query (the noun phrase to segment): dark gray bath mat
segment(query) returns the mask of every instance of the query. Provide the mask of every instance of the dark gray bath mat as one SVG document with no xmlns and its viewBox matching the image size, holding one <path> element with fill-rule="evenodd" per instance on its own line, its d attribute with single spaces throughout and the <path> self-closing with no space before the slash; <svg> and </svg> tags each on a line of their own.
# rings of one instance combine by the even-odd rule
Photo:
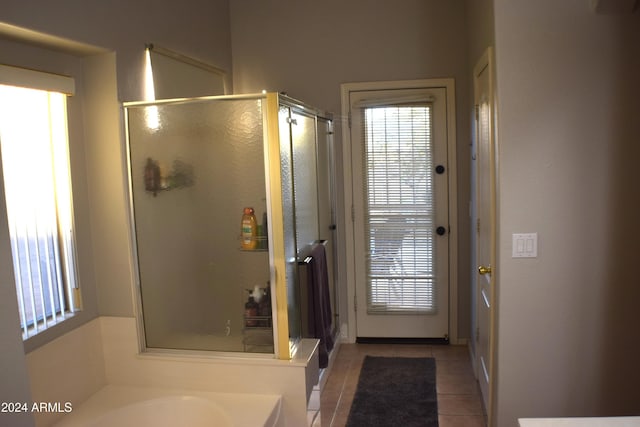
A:
<svg viewBox="0 0 640 427">
<path fill-rule="evenodd" d="M 388 427 L 392 426 L 413 427 L 438 427 L 438 419 L 435 358 L 427 358 L 379 357 L 366 356 L 361 371 L 357 388 L 347 422 L 347 427 Z"/>
</svg>

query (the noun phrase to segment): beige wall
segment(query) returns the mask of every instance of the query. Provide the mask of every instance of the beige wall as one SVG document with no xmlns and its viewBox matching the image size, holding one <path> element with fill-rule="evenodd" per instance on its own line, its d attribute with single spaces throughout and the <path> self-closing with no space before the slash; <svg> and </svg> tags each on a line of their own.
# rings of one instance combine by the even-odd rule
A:
<svg viewBox="0 0 640 427">
<path fill-rule="evenodd" d="M 516 426 L 516 417 L 619 415 L 638 413 L 640 371 L 637 366 L 640 349 L 640 289 L 636 265 L 640 256 L 640 225 L 640 187 L 636 173 L 639 155 L 640 107 L 640 16 L 600 16 L 590 12 L 588 1 L 530 1 L 495 0 L 495 16 L 499 117 L 499 216 L 497 422 L 498 426 Z M 511 259 L 511 233 L 537 232 L 539 237 L 538 259 Z"/>
<path fill-rule="evenodd" d="M 465 0 L 468 31 L 468 48 L 469 64 L 472 68 L 480 58 L 487 47 L 494 45 L 494 23 L 493 0 Z"/>
<path fill-rule="evenodd" d="M 126 150 L 120 136 L 123 134 L 121 113 L 117 97 L 116 54 L 109 53 L 85 58 L 85 83 L 91 96 L 87 97 L 84 110 L 85 130 L 82 142 L 86 158 L 85 177 L 80 173 L 79 180 L 86 180 L 89 212 L 80 213 L 76 212 L 76 221 L 82 221 L 90 227 L 90 236 L 92 247 L 91 266 L 81 273 L 90 273 L 94 274 L 96 299 L 100 314 L 110 315 L 133 316 L 134 310 L 132 295 L 133 265 L 131 257 L 128 212 L 128 204 L 125 191 L 126 181 L 123 165 Z M 89 239 L 86 233 L 78 233 L 76 238 Z M 83 288 L 83 300 L 88 297 Z"/>
<path fill-rule="evenodd" d="M 462 118 L 468 115 L 470 90 L 468 73 L 466 20 L 464 2 L 445 2 L 434 0 L 404 0 L 400 2 L 341 1 L 335 0 L 319 2 L 243 0 L 231 2 L 231 22 L 234 92 L 253 92 L 262 90 L 283 91 L 314 106 L 335 113 L 335 128 L 336 153 L 341 154 L 342 119 L 340 108 L 340 84 L 348 82 L 454 77 L 456 85 L 458 160 L 458 206 L 459 266 L 458 333 L 460 337 L 469 337 L 469 219 L 467 213 L 469 197 L 469 122 Z M 341 321 L 347 320 L 346 283 L 342 272 Z M 341 158 L 338 158 L 338 187 L 342 186 Z M 338 233 L 345 229 L 340 205 L 341 216 L 338 222 Z M 338 259 L 344 259 L 344 246 L 338 249 Z"/>
<path fill-rule="evenodd" d="M 32 0 L 27 4 L 20 0 L 3 0 L 0 21 L 10 24 L 106 48 L 117 52 L 118 60 L 117 68 L 120 101 L 142 100 L 143 52 L 146 43 L 152 43 L 188 55 L 231 72 L 231 62 L 228 0 L 189 0 L 188 4 L 180 2 L 144 0 L 137 1 L 117 0 L 106 2 L 88 2 L 69 0 L 53 2 L 45 0 Z"/>
</svg>

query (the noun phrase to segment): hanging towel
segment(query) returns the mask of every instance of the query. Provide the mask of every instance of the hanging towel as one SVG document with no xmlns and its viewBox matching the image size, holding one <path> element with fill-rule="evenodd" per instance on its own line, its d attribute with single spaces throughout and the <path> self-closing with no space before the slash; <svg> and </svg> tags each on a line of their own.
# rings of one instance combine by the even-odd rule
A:
<svg viewBox="0 0 640 427">
<path fill-rule="evenodd" d="M 319 339 L 319 364 L 320 368 L 324 368 L 328 366 L 328 354 L 333 348 L 334 344 L 332 334 L 332 314 L 328 281 L 328 273 L 325 246 L 320 243 L 315 243 L 311 250 L 311 259 L 308 270 L 308 317 L 309 333 L 311 337 Z"/>
</svg>

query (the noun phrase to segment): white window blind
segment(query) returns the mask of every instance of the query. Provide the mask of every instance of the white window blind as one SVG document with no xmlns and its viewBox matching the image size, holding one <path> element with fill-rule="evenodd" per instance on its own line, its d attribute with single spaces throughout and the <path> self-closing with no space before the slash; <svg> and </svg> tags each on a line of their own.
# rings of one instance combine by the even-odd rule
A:
<svg viewBox="0 0 640 427">
<path fill-rule="evenodd" d="M 56 92 L 0 85 L 0 146 L 2 154 L 2 178 L 4 186 L 21 328 L 25 339 L 67 318 L 75 306 L 73 290 L 77 290 L 72 221 L 66 113 L 66 95 Z"/>
<path fill-rule="evenodd" d="M 432 103 L 420 104 L 364 107 L 364 144 L 365 220 L 365 236 L 367 252 L 368 313 L 436 313 L 434 241 L 434 192 L 432 126 Z"/>
</svg>

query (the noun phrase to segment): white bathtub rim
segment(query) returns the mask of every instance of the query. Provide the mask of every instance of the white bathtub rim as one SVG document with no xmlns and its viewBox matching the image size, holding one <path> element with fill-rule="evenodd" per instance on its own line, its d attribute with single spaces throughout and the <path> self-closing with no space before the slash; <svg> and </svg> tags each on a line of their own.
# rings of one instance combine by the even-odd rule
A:
<svg viewBox="0 0 640 427">
<path fill-rule="evenodd" d="M 134 426 L 205 426 L 209 427 L 213 424 L 222 427 L 234 427 L 235 423 L 222 407 L 215 402 L 206 398 L 189 395 L 178 395 L 153 398 L 129 404 L 107 412 L 97 417 L 91 427 Z"/>
<path fill-rule="evenodd" d="M 169 397 L 190 397 L 203 398 L 211 401 L 225 411 L 236 427 L 271 427 L 279 425 L 281 421 L 282 399 L 280 395 L 264 394 L 236 393 L 224 393 L 185 389 L 113 385 L 107 385 L 79 405 L 73 404 L 73 411 L 59 420 L 54 426 L 59 427 L 78 427 L 87 425 L 111 412 L 139 403 L 150 400 Z"/>
</svg>

